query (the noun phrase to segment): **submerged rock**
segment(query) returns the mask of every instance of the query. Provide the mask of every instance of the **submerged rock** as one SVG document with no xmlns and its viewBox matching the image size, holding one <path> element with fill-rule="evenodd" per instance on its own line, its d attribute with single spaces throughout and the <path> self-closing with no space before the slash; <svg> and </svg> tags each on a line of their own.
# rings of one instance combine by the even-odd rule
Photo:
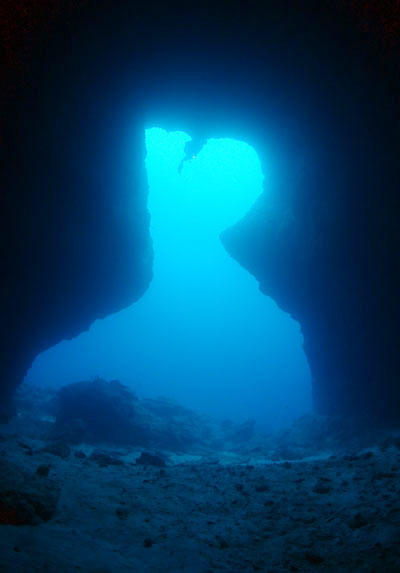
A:
<svg viewBox="0 0 400 573">
<path fill-rule="evenodd" d="M 210 438 L 212 433 L 209 426 L 202 417 L 172 401 L 163 398 L 139 400 L 131 390 L 117 381 L 108 382 L 101 379 L 91 381 L 82 381 L 65 386 L 58 392 L 55 402 L 55 411 L 56 421 L 49 435 L 52 440 L 70 444 L 91 443 L 106 443 L 120 445 L 138 445 L 145 447 L 169 449 L 175 451 L 183 451 L 197 444 L 205 444 Z"/>
<path fill-rule="evenodd" d="M 122 521 L 128 519 L 129 515 L 129 511 L 125 508 L 118 507 L 115 512 L 118 518 Z"/>
<path fill-rule="evenodd" d="M 39 466 L 36 471 L 36 474 L 45 477 L 47 477 L 49 474 L 51 467 L 50 465 L 43 464 Z"/>
<path fill-rule="evenodd" d="M 368 525 L 369 523 L 365 516 L 360 513 L 357 513 L 350 519 L 348 523 L 349 527 L 353 530 L 361 528 Z"/>
<path fill-rule="evenodd" d="M 67 443 L 71 445 L 77 445 L 83 442 L 87 437 L 87 429 L 85 424 L 83 420 L 78 418 L 74 419 L 67 420 L 63 422 L 58 422 L 52 427 L 48 437 L 53 440 L 57 441 L 61 441 Z"/>
<path fill-rule="evenodd" d="M 101 467 L 106 467 L 111 465 L 118 466 L 123 466 L 124 462 L 120 459 L 116 457 L 102 452 L 95 449 L 89 457 L 90 460 L 94 461 Z"/>
<path fill-rule="evenodd" d="M 37 525 L 44 521 L 49 521 L 55 512 L 60 492 L 58 485 L 53 480 L 43 480 L 42 477 L 29 474 L 21 470 L 15 465 L 8 462 L 0 462 L 0 525 Z"/>
<path fill-rule="evenodd" d="M 142 452 L 140 456 L 136 461 L 137 466 L 138 465 L 143 465 L 160 467 L 164 467 L 166 464 L 165 462 L 160 456 L 151 454 L 147 452 Z"/>
<path fill-rule="evenodd" d="M 53 442 L 48 445 L 42 449 L 43 452 L 52 454 L 53 455 L 57 456 L 63 459 L 65 459 L 69 457 L 71 451 L 69 446 L 65 443 L 61 442 Z"/>
<path fill-rule="evenodd" d="M 79 443 L 83 441 L 94 442 L 106 441 L 117 443 L 129 443 L 132 439 L 136 397 L 132 392 L 118 381 L 108 382 L 99 378 L 93 381 L 83 381 L 70 384 L 61 388 L 57 395 L 55 411 L 56 415 L 56 432 L 63 433 L 64 439 L 72 443 Z"/>
<path fill-rule="evenodd" d="M 312 490 L 314 493 L 323 494 L 327 494 L 331 492 L 332 488 L 331 486 L 324 482 L 318 482 L 312 489 Z"/>
</svg>

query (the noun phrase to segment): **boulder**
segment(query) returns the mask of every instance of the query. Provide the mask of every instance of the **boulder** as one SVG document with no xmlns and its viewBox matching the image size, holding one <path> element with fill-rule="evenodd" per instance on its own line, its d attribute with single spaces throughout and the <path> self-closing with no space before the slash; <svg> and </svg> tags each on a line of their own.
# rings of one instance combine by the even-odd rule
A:
<svg viewBox="0 0 400 573">
<path fill-rule="evenodd" d="M 57 483 L 52 480 L 46 478 L 44 472 L 40 471 L 38 475 L 28 474 L 15 465 L 5 461 L 0 461 L 0 525 L 38 525 L 43 522 L 49 521 L 55 513 L 60 493 L 60 489 Z"/>
<path fill-rule="evenodd" d="M 70 384 L 61 388 L 57 394 L 55 411 L 56 417 L 56 423 L 53 431 L 53 435 L 58 435 L 70 443 L 90 442 L 95 443 L 104 441 L 112 443 L 132 443 L 134 432 L 133 424 L 137 399 L 129 389 L 117 381 L 107 382 L 99 378 L 92 381 L 83 381 Z"/>
</svg>

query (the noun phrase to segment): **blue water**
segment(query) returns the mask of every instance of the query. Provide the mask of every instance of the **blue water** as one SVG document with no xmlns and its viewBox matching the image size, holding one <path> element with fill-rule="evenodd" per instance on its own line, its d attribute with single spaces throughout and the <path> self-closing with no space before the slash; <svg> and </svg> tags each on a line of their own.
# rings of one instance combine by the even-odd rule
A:
<svg viewBox="0 0 400 573">
<path fill-rule="evenodd" d="M 311 386 L 309 369 L 302 347 L 303 341 L 299 325 L 277 307 L 274 301 L 260 292 L 257 281 L 226 252 L 219 238 L 222 231 L 242 218 L 261 194 L 265 175 L 265 187 L 268 194 L 268 174 L 262 173 L 259 159 L 255 150 L 245 143 L 229 139 L 210 139 L 197 155 L 183 162 L 185 144 L 191 137 L 181 132 L 168 133 L 158 127 L 146 131 L 147 158 L 146 163 L 149 186 L 148 207 L 151 217 L 151 233 L 154 251 L 154 278 L 145 295 L 128 309 L 95 322 L 89 330 L 71 341 L 64 341 L 38 356 L 27 376 L 27 382 L 57 387 L 69 382 L 101 376 L 107 379 L 118 379 L 136 390 L 139 396 L 155 397 L 163 395 L 204 413 L 240 421 L 252 418 L 265 427 L 282 427 L 311 409 Z"/>
</svg>

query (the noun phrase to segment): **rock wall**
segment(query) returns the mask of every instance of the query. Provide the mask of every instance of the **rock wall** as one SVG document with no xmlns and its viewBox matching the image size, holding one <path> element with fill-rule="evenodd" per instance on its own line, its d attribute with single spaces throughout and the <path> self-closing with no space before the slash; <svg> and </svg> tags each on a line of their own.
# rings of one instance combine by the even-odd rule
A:
<svg viewBox="0 0 400 573">
<path fill-rule="evenodd" d="M 74 21 L 64 23 L 61 13 L 48 23 L 46 33 L 32 39 L 29 33 L 24 45 L 16 47 L 8 63 L 1 119 L 2 148 L 1 245 L 2 277 L 0 304 L 0 374 L 2 399 L 4 403 L 23 377 L 36 355 L 65 338 L 71 338 L 88 328 L 95 319 L 102 318 L 132 303 L 145 291 L 151 278 L 152 253 L 148 230 L 148 214 L 146 209 L 145 142 L 143 130 L 131 125 L 127 135 L 125 123 L 117 111 L 110 118 L 107 95 L 103 90 L 96 94 L 89 88 L 96 72 L 73 49 Z M 45 1 L 36 18 L 46 20 L 49 7 Z M 25 32 L 17 27 L 16 34 Z"/>
<path fill-rule="evenodd" d="M 4 192 L 1 197 L 2 268 L 0 376 L 4 397 L 14 389 L 37 353 L 87 328 L 93 320 L 125 307 L 141 295 L 151 279 L 151 254 L 146 207 L 144 128 L 154 126 L 187 131 L 199 143 L 208 137 L 231 137 L 248 141 L 260 155 L 266 177 L 264 196 L 245 219 L 222 235 L 226 249 L 259 279 L 262 290 L 301 323 L 305 338 L 305 349 L 312 369 L 316 407 L 325 413 L 361 411 L 381 416 L 396 415 L 400 399 L 398 387 L 398 230 L 398 86 L 393 73 L 396 51 L 395 34 L 378 19 L 360 20 L 359 3 L 333 2 L 251 2 L 152 2 L 140 7 L 134 3 L 108 0 L 77 2 L 69 0 L 50 10 L 44 1 L 27 23 L 11 9 L 5 42 L 8 56 L 1 115 Z"/>
</svg>

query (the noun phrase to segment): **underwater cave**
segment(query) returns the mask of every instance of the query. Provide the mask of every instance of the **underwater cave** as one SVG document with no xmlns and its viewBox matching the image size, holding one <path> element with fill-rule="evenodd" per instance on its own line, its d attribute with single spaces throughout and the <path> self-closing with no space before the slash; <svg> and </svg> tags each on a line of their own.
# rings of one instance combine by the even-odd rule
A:
<svg viewBox="0 0 400 573">
<path fill-rule="evenodd" d="M 69 0 L 35 2 L 4 0 L 0 12 L 2 60 L 0 131 L 2 190 L 0 196 L 2 281 L 0 291 L 0 572 L 96 573 L 235 572 L 342 571 L 366 573 L 400 570 L 400 510 L 399 205 L 399 109 L 400 15 L 396 1 L 205 0 L 197 4 L 185 1 Z"/>
</svg>

